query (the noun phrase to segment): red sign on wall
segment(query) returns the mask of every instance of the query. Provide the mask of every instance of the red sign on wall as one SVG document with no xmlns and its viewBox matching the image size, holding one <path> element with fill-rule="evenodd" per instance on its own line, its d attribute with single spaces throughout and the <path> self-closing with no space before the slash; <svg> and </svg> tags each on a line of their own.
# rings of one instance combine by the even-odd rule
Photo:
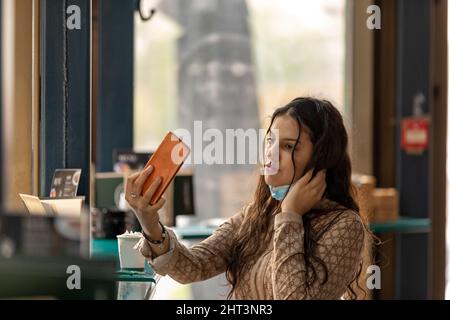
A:
<svg viewBox="0 0 450 320">
<path fill-rule="evenodd" d="M 419 117 L 417 118 L 406 118 L 402 120 L 401 125 L 401 146 L 403 150 L 410 154 L 420 154 L 428 148 L 429 140 L 429 122 L 428 118 L 424 117 Z"/>
</svg>

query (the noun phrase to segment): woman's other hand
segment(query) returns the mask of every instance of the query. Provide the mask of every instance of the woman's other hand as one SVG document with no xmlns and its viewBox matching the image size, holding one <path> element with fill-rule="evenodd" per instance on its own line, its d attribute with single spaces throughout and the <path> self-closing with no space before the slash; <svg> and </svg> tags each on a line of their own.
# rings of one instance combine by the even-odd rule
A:
<svg viewBox="0 0 450 320">
<path fill-rule="evenodd" d="M 308 212 L 316 203 L 320 201 L 326 189 L 326 170 L 321 170 L 313 179 L 312 176 L 313 170 L 310 170 L 301 178 L 293 184 L 282 202 L 281 207 L 282 212 L 293 212 L 302 215 Z"/>
</svg>

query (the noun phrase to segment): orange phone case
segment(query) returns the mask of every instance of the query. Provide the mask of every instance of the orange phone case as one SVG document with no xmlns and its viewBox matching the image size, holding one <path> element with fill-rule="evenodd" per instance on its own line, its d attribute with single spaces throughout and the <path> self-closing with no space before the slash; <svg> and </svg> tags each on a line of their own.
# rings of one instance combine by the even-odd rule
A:
<svg viewBox="0 0 450 320">
<path fill-rule="evenodd" d="M 142 195 L 146 192 L 154 180 L 158 177 L 162 178 L 160 185 L 157 188 L 150 201 L 150 205 L 154 205 L 162 196 L 180 169 L 190 152 L 189 148 L 181 139 L 171 132 L 168 132 L 154 153 L 146 164 L 145 168 L 152 164 L 153 170 L 149 177 L 144 184 L 142 191 Z"/>
</svg>

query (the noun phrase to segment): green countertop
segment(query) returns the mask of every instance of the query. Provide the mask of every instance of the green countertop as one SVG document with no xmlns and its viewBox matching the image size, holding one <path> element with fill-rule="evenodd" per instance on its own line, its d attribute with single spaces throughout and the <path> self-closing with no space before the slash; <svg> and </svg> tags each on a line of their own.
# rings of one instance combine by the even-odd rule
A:
<svg viewBox="0 0 450 320">
<path fill-rule="evenodd" d="M 375 233 L 395 233 L 428 232 L 431 226 L 431 219 L 424 218 L 398 217 L 400 218 L 394 222 L 370 223 L 370 229 Z M 116 239 L 94 239 L 91 243 L 91 253 L 93 257 L 101 258 L 104 257 L 114 257 L 118 260 L 118 248 Z M 199 239 L 206 238 L 212 234 L 216 228 L 215 227 L 207 226 L 194 225 L 189 227 L 178 228 L 174 227 L 172 228 L 181 239 Z"/>
<path fill-rule="evenodd" d="M 374 233 L 391 233 L 389 232 L 399 233 L 428 232 L 430 228 L 431 224 L 430 219 L 426 218 L 399 217 L 398 221 L 388 222 L 371 223 L 369 226 Z M 173 230 L 183 239 L 196 239 L 205 238 L 211 235 L 216 228 L 207 226 L 197 226 L 193 225 L 188 227 L 178 228 L 174 227 Z"/>
</svg>

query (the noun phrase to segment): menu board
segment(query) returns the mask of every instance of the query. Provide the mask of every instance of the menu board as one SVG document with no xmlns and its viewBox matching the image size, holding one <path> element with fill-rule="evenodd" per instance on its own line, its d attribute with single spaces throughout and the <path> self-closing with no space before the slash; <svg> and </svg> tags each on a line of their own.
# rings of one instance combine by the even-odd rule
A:
<svg viewBox="0 0 450 320">
<path fill-rule="evenodd" d="M 152 152 L 135 152 L 132 150 L 113 150 L 113 160 L 114 172 L 119 173 L 127 173 L 131 170 L 134 171 L 138 170 L 142 170 L 152 154 Z"/>
<path fill-rule="evenodd" d="M 50 194 L 51 198 L 76 197 L 81 174 L 81 169 L 56 169 L 53 176 Z"/>
</svg>

